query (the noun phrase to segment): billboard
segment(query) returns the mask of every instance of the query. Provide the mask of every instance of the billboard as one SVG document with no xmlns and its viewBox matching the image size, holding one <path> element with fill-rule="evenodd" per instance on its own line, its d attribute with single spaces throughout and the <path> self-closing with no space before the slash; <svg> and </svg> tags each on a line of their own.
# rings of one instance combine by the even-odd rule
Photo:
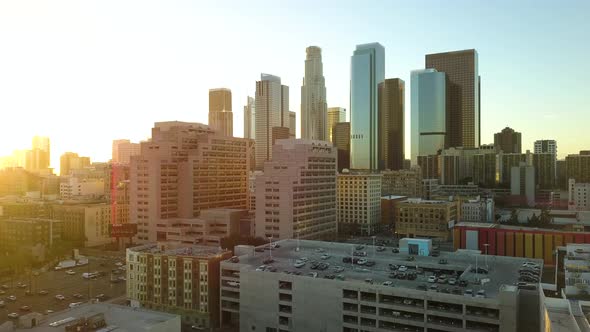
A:
<svg viewBox="0 0 590 332">
<path fill-rule="evenodd" d="M 137 233 L 137 224 L 133 223 L 128 223 L 124 224 L 110 224 L 109 230 L 111 238 L 112 237 L 132 237 L 136 235 Z"/>
</svg>

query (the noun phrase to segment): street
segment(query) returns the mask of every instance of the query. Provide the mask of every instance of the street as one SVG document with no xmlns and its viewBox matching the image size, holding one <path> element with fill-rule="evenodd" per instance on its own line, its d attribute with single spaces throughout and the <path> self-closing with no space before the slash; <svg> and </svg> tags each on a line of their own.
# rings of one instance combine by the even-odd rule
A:
<svg viewBox="0 0 590 332">
<path fill-rule="evenodd" d="M 116 269 L 115 260 L 111 258 L 89 257 L 89 265 L 72 268 L 75 274 L 67 275 L 66 270 L 41 272 L 37 277 L 33 274 L 21 275 L 11 279 L 4 279 L 0 281 L 0 285 L 7 285 L 9 289 L 2 289 L 6 294 L 0 294 L 0 301 L 4 301 L 5 307 L 0 309 L 0 324 L 8 320 L 8 314 L 15 313 L 21 315 L 29 313 L 18 309 L 23 306 L 28 306 L 35 312 L 44 313 L 48 310 L 58 311 L 68 308 L 70 303 L 77 302 L 84 302 L 101 294 L 105 294 L 105 300 L 125 295 L 126 289 L 126 282 L 110 283 L 111 270 Z M 100 270 L 106 274 L 94 280 L 84 279 L 81 275 L 86 272 L 95 272 Z M 16 301 L 12 302 L 6 298 L 12 295 L 16 296 Z M 27 288 L 17 288 L 19 282 L 27 285 Z M 64 296 L 65 300 L 59 300 L 54 297 L 59 294 Z M 37 294 L 43 290 L 48 291 L 47 295 Z M 126 276 L 125 270 L 115 276 Z M 73 294 L 81 294 L 81 298 L 75 298 Z M 32 295 L 26 295 L 25 291 L 30 291 Z"/>
</svg>

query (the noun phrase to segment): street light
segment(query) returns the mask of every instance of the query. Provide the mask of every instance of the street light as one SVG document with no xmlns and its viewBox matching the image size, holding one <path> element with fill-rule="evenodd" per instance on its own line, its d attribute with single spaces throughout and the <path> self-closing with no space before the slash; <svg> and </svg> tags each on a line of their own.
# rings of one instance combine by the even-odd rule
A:
<svg viewBox="0 0 590 332">
<path fill-rule="evenodd" d="M 269 239 L 269 249 L 270 259 L 272 259 L 272 236 L 271 236 L 267 239 Z"/>
<path fill-rule="evenodd" d="M 485 245 L 484 243 L 485 251 L 485 257 L 484 255 L 486 269 L 489 269 L 487 261 L 488 249 L 489 245 L 487 242 Z"/>
</svg>

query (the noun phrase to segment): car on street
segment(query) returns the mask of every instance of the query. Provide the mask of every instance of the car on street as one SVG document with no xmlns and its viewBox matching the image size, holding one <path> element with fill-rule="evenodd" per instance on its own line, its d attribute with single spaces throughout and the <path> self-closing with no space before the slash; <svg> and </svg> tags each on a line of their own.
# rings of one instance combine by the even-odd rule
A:
<svg viewBox="0 0 590 332">
<path fill-rule="evenodd" d="M 23 289 L 21 288 L 26 288 L 27 286 L 27 284 L 22 283 L 18 282 L 20 283 L 17 283 L 17 287 Z"/>
<path fill-rule="evenodd" d="M 436 276 L 429 276 L 427 280 L 430 283 L 435 283 L 437 280 Z"/>
<path fill-rule="evenodd" d="M 26 305 L 24 305 L 20 307 L 19 310 L 24 311 L 30 311 L 31 309 L 31 307 Z"/>
<path fill-rule="evenodd" d="M 407 267 L 402 265 L 403 266 L 399 266 L 398 269 L 399 272 L 405 272 L 409 269 Z"/>
<path fill-rule="evenodd" d="M 124 264 L 120 262 L 116 262 L 115 265 L 115 266 L 120 267 L 124 265 Z"/>
<path fill-rule="evenodd" d="M 399 253 L 399 249 L 397 248 L 392 248 L 392 253 Z"/>
<path fill-rule="evenodd" d="M 71 308 L 77 307 L 83 304 L 83 302 L 72 302 L 74 303 L 70 303 L 69 306 Z"/>
<path fill-rule="evenodd" d="M 322 260 L 326 260 L 330 258 L 331 256 L 328 254 L 324 254 L 320 257 Z"/>
<path fill-rule="evenodd" d="M 77 273 L 76 272 L 72 270 L 67 270 L 65 273 L 69 275 L 73 275 Z"/>
<path fill-rule="evenodd" d="M 393 284 L 393 282 L 391 281 L 384 281 L 382 284 L 382 285 L 387 286 L 392 286 Z"/>
<path fill-rule="evenodd" d="M 47 310 L 45 310 L 45 314 L 48 315 L 54 313 L 54 311 L 49 309 Z"/>
<path fill-rule="evenodd" d="M 95 300 L 102 301 L 106 300 L 106 295 L 104 294 L 100 294 L 95 297 L 97 299 Z"/>
<path fill-rule="evenodd" d="M 56 295 L 55 294 L 55 299 L 60 300 L 60 301 L 65 300 L 65 296 L 64 296 L 60 294 Z"/>
</svg>

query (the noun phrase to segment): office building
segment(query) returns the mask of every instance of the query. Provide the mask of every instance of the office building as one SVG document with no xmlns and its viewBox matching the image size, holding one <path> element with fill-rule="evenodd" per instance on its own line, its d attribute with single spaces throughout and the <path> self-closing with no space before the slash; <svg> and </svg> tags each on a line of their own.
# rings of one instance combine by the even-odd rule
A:
<svg viewBox="0 0 590 332">
<path fill-rule="evenodd" d="M 434 196 L 438 194 L 440 183 L 439 179 L 433 178 L 423 178 L 422 181 L 422 198 L 426 200 L 432 200 Z"/>
<path fill-rule="evenodd" d="M 112 145 L 112 156 L 111 161 L 114 163 L 125 164 L 129 164 L 131 157 L 140 154 L 140 143 L 132 143 L 127 139 L 119 139 L 117 140 L 113 140 Z"/>
<path fill-rule="evenodd" d="M 338 221 L 338 232 L 344 234 L 365 235 L 371 235 L 380 230 L 381 216 L 381 187 L 383 174 L 357 171 L 345 171 L 337 175 L 337 199 Z"/>
<path fill-rule="evenodd" d="M 440 171 L 440 155 L 424 155 L 417 157 L 417 164 L 422 172 L 422 177 L 425 179 L 440 179 L 441 174 Z"/>
<path fill-rule="evenodd" d="M 316 46 L 311 46 L 306 48 L 305 73 L 301 90 L 301 138 L 308 140 L 317 140 L 328 141 L 328 128 L 327 109 L 325 80 L 323 74 L 323 69 L 321 48 Z"/>
<path fill-rule="evenodd" d="M 498 165 L 497 170 L 499 172 L 498 177 L 499 183 L 504 187 L 510 186 L 511 172 L 511 168 L 519 166 L 523 162 L 527 162 L 527 154 L 519 153 L 505 153 L 501 151 L 497 156 Z"/>
<path fill-rule="evenodd" d="M 225 88 L 209 89 L 209 111 L 208 116 L 209 120 L 208 124 L 218 135 L 233 137 L 233 123 L 232 100 L 231 90 Z"/>
<path fill-rule="evenodd" d="M 131 306 L 172 313 L 180 315 L 184 324 L 201 326 L 204 330 L 219 327 L 220 306 L 220 262 L 232 256 L 232 252 L 213 247 L 158 242 L 126 249 L 127 285 L 127 296 Z"/>
<path fill-rule="evenodd" d="M 448 147 L 455 147 L 461 146 L 467 148 L 474 148 L 479 147 L 481 141 L 480 90 L 480 77 L 478 71 L 478 53 L 473 49 L 468 50 L 464 50 L 425 55 L 425 68 L 435 68 L 438 72 L 445 72 L 447 80 L 446 85 L 448 92 L 449 101 L 447 111 L 448 122 L 447 123 Z"/>
<path fill-rule="evenodd" d="M 395 207 L 398 202 L 402 202 L 407 200 L 408 198 L 407 196 L 387 195 L 381 197 L 381 223 L 380 227 L 382 231 L 387 230 L 395 234 L 395 226 L 396 222 L 395 215 Z"/>
<path fill-rule="evenodd" d="M 292 139 L 296 138 L 296 113 L 292 111 L 290 111 L 288 112 L 289 120 L 288 124 L 289 134 L 289 138 L 293 138 Z"/>
<path fill-rule="evenodd" d="M 378 86 L 385 78 L 385 51 L 383 46 L 378 43 L 358 45 L 351 58 L 350 106 L 351 138 L 351 169 L 362 169 L 377 170 L 379 166 L 379 151 L 378 147 L 379 131 Z"/>
<path fill-rule="evenodd" d="M 534 143 L 534 152 L 535 154 L 546 153 L 550 153 L 556 156 L 557 156 L 557 142 L 554 140 L 536 140 Z"/>
<path fill-rule="evenodd" d="M 198 217 L 201 210 L 216 208 L 229 208 L 246 209 L 249 203 L 248 181 L 252 140 L 225 136 L 216 133 L 209 127 L 203 124 L 173 121 L 156 123 L 152 131 L 151 141 L 141 142 L 141 154 L 132 158 L 130 169 L 130 220 L 138 225 L 137 241 L 141 243 L 166 240 L 166 230 L 169 224 L 174 223 L 177 218 L 191 218 Z"/>
<path fill-rule="evenodd" d="M 590 211 L 590 183 L 578 183 L 573 179 L 569 179 L 568 184 L 568 209 L 576 211 Z"/>
<path fill-rule="evenodd" d="M 405 160 L 404 147 L 405 136 L 404 131 L 405 84 L 404 81 L 398 78 L 387 79 L 378 85 L 379 133 L 379 141 L 380 169 L 385 169 L 396 170 L 403 169 L 403 161 Z"/>
<path fill-rule="evenodd" d="M 580 154 L 571 154 L 565 157 L 566 178 L 569 179 L 573 178 L 577 182 L 590 183 L 590 151 L 580 151 Z"/>
<path fill-rule="evenodd" d="M 556 161 L 554 153 L 536 153 L 532 155 L 533 166 L 535 169 L 535 184 L 538 189 L 553 189 L 555 186 L 555 179 L 556 169 L 555 171 Z"/>
<path fill-rule="evenodd" d="M 499 180 L 497 176 L 498 172 L 497 156 L 493 147 L 487 148 L 482 146 L 477 154 L 473 155 L 473 182 L 481 187 L 488 188 L 492 188 L 496 186 Z"/>
<path fill-rule="evenodd" d="M 439 257 L 421 256 L 411 263 L 410 271 L 415 267 L 425 271 L 416 280 L 391 280 L 388 264 L 407 266 L 407 254 L 392 255 L 390 251 L 378 252 L 371 245 L 366 250 L 370 260 L 375 262 L 375 267 L 367 267 L 364 273 L 359 273 L 358 268 L 348 263 L 342 263 L 342 257 L 351 257 L 351 244 L 308 241 L 284 240 L 279 242 L 280 247 L 272 250 L 273 264 L 269 267 L 259 268 L 268 255 L 260 254 L 251 249 L 235 259 L 223 261 L 221 265 L 221 314 L 223 324 L 238 324 L 241 331 L 468 331 L 498 331 L 509 332 L 524 331 L 522 322 L 533 318 L 537 323 L 528 325 L 531 331 L 538 331 L 542 313 L 538 306 L 535 316 L 525 310 L 534 311 L 535 295 L 539 296 L 540 290 L 534 287 L 531 291 L 518 289 L 519 268 L 527 260 L 523 258 L 495 257 L 493 262 L 482 254 L 463 252 L 441 252 Z M 343 267 L 335 279 L 322 278 L 334 272 L 313 270 L 308 263 L 296 270 L 293 266 L 294 261 L 310 253 L 324 250 L 333 255 L 326 262 Z M 424 290 L 424 278 L 433 275 L 435 269 L 444 270 L 446 275 L 460 275 L 462 280 L 477 287 L 462 287 L 437 284 L 429 284 L 429 290 Z M 490 271 L 485 276 L 472 272 L 477 260 L 482 266 L 487 260 Z M 277 272 L 294 270 L 301 272 L 288 274 Z M 442 258 L 448 263 L 443 267 L 438 263 Z M 536 263 L 542 267 L 542 260 L 531 260 Z M 489 282 L 479 283 L 484 277 Z M 383 283 L 393 281 L 394 286 Z M 318 273 L 317 278 L 309 277 Z"/>
<path fill-rule="evenodd" d="M 411 198 L 406 201 L 397 203 L 395 207 L 396 231 L 400 236 L 437 238 L 445 240 L 449 240 L 451 235 L 450 230 L 454 224 L 458 221 L 459 213 L 459 208 L 457 202 L 443 201 L 425 200 L 418 198 Z"/>
<path fill-rule="evenodd" d="M 90 157 L 84 157 L 80 156 L 76 153 L 70 152 L 66 152 L 60 156 L 60 176 L 64 176 L 69 175 L 71 170 L 76 170 L 85 168 L 90 166 Z"/>
<path fill-rule="evenodd" d="M 407 170 L 404 169 L 395 171 L 387 170 L 381 172 L 382 176 L 382 196 L 388 196 L 392 195 L 397 196 L 405 196 L 413 198 L 418 198 L 422 197 L 422 174 L 421 169 L 417 166 L 412 166 L 412 168 Z"/>
<path fill-rule="evenodd" d="M 32 140 L 32 145 L 30 150 L 23 150 L 24 164 L 20 166 L 23 167 L 28 171 L 35 173 L 49 173 L 52 171 L 49 169 L 50 163 L 50 141 L 48 137 L 38 136 L 34 136 Z"/>
<path fill-rule="evenodd" d="M 562 160 L 556 160 L 556 182 L 555 184 L 556 188 L 562 189 L 566 189 L 568 186 L 567 181 L 568 183 L 568 179 L 566 178 L 567 172 L 567 166 L 565 159 L 560 159 Z"/>
<path fill-rule="evenodd" d="M 350 169 L 350 122 L 342 122 L 336 123 L 333 127 L 333 135 L 332 140 L 333 146 L 337 149 L 338 159 L 338 170 L 340 173 L 344 169 Z"/>
<path fill-rule="evenodd" d="M 495 222 L 494 206 L 495 206 L 493 198 L 477 196 L 476 198 L 467 200 L 460 202 L 461 212 L 460 216 L 461 221 L 470 222 Z"/>
<path fill-rule="evenodd" d="M 251 139 L 255 139 L 255 124 L 256 122 L 255 117 L 256 111 L 254 98 L 247 96 L 247 103 L 244 107 L 244 138 Z"/>
<path fill-rule="evenodd" d="M 502 152 L 506 154 L 519 154 L 522 152 L 521 139 L 521 133 L 513 130 L 512 128 L 506 127 L 500 132 L 494 134 L 494 145 L 497 152 Z"/>
<path fill-rule="evenodd" d="M 511 191 L 511 195 L 520 197 L 521 202 L 529 206 L 535 206 L 535 168 L 532 166 L 525 163 L 520 163 L 520 165 L 512 167 L 511 172 L 511 179 L 510 183 Z"/>
<path fill-rule="evenodd" d="M 334 127 L 337 123 L 346 122 L 346 109 L 341 107 L 329 107 L 327 113 L 328 140 L 331 142 L 334 142 L 332 133 Z"/>
<path fill-rule="evenodd" d="M 337 233 L 336 188 L 336 163 L 337 153 L 330 143 L 323 141 L 286 139 L 277 141 L 273 148 L 272 160 L 265 162 L 263 175 L 256 176 L 256 228 L 255 233 L 257 237 L 280 239 L 290 238 L 313 239 L 334 239 Z"/>
<path fill-rule="evenodd" d="M 288 86 L 282 85 L 279 77 L 267 74 L 261 74 L 261 80 L 256 82 L 256 86 L 255 107 L 256 111 L 255 116 L 255 148 L 256 170 L 262 170 L 265 161 L 272 159 L 273 127 L 285 127 L 290 128 L 289 107 L 289 90 Z"/>
<path fill-rule="evenodd" d="M 80 244 L 81 246 L 88 247 L 97 246 L 111 243 L 110 229 L 111 221 L 111 205 L 104 203 L 75 203 L 56 204 L 51 207 L 50 214 L 50 218 L 54 220 L 58 220 L 63 222 L 63 239 L 69 241 Z"/>
<path fill-rule="evenodd" d="M 78 199 L 94 199 L 101 198 L 105 196 L 105 183 L 103 179 L 91 180 L 82 180 L 76 177 L 72 177 L 70 176 L 59 184 L 59 194 L 60 198 L 65 200 Z"/>
<path fill-rule="evenodd" d="M 0 218 L 0 249 L 5 253 L 9 253 L 14 254 L 22 250 L 27 252 L 40 261 L 44 260 L 50 249 L 57 243 L 63 240 L 63 222 L 58 220 L 35 218 Z"/>
<path fill-rule="evenodd" d="M 415 166 L 418 162 L 418 156 L 431 155 L 437 154 L 439 151 L 448 147 L 447 130 L 449 118 L 447 112 L 449 100 L 449 92 L 446 85 L 447 78 L 445 73 L 438 72 L 434 69 L 427 69 L 425 70 L 416 70 L 411 72 L 411 161 Z"/>
</svg>

